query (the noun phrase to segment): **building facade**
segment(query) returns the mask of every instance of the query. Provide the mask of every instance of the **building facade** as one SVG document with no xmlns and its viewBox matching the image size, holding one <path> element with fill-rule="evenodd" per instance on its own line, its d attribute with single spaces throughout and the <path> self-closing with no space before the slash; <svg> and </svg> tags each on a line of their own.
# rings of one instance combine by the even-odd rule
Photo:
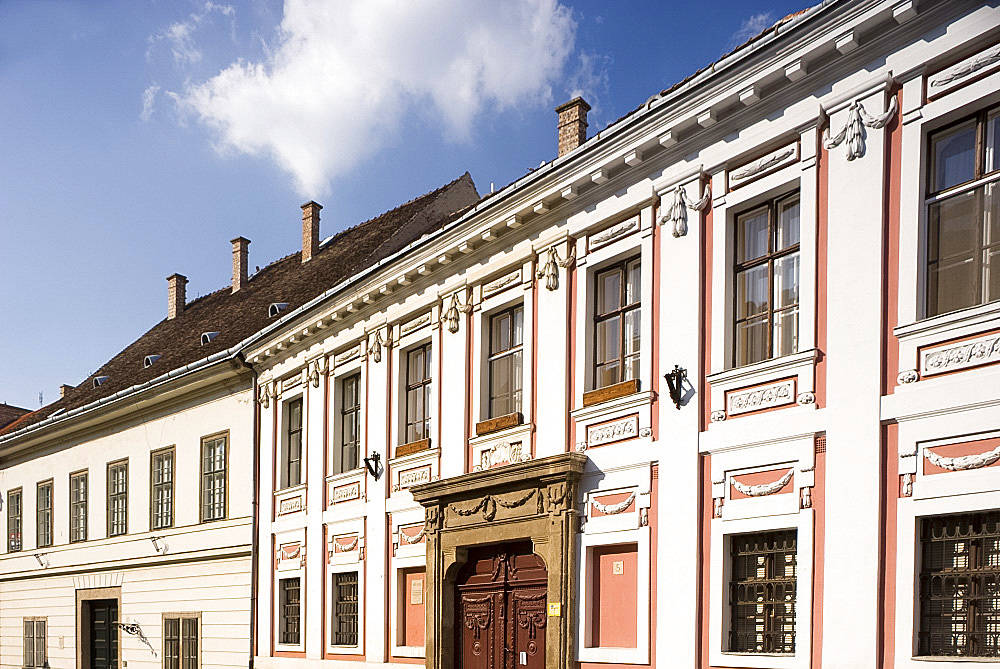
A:
<svg viewBox="0 0 1000 669">
<path fill-rule="evenodd" d="M 578 98 L 558 107 L 559 156 L 494 194 L 479 198 L 468 176 L 320 244 L 318 204 L 303 204 L 303 250 L 246 279 L 244 244 L 234 239 L 234 284 L 195 325 L 229 361 L 224 428 L 198 422 L 138 453 L 142 465 L 168 442 L 204 443 L 225 428 L 250 451 L 251 518 L 246 584 L 249 660 L 263 669 L 421 664 L 437 669 L 530 667 L 600 669 L 618 665 L 800 669 L 957 667 L 1000 657 L 1000 226 L 1000 7 L 994 2 L 848 0 L 823 3 L 787 18 L 588 139 L 587 103 Z M 91 442 L 35 438 L 16 422 L 0 433 L 0 445 L 37 450 L 4 463 L 3 488 L 37 495 L 49 448 L 57 465 L 55 505 L 72 504 L 73 479 Z M 0 582 L 0 663 L 38 646 L 26 631 L 36 616 L 26 603 L 7 608 L 7 593 L 48 575 L 38 559 L 9 550 L 1 559 L 26 571 Z M 141 427 L 99 419 L 108 444 Z M 168 411 L 194 411 L 207 401 L 185 390 Z M 165 632 L 139 617 L 155 652 L 168 647 Z"/>
</svg>

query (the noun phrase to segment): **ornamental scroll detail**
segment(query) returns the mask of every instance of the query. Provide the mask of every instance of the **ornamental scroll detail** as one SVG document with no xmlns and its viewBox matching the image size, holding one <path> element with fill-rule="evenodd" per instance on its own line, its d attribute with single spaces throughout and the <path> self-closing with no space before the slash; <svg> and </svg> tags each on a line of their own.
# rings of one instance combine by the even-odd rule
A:
<svg viewBox="0 0 1000 669">
<path fill-rule="evenodd" d="M 924 449 L 924 455 L 926 459 L 936 466 L 951 471 L 962 471 L 976 469 L 988 466 L 997 462 L 1000 458 L 1000 444 L 992 450 L 982 453 L 956 457 L 945 457 L 937 454 L 929 449 Z"/>
<path fill-rule="evenodd" d="M 503 508 L 510 509 L 517 508 L 524 505 L 533 496 L 538 492 L 535 488 L 528 491 L 525 495 L 512 501 L 506 501 L 492 495 L 487 495 L 480 500 L 478 504 L 468 509 L 461 509 L 454 505 L 450 505 L 451 510 L 463 517 L 471 516 L 478 512 L 481 512 L 484 520 L 491 521 L 495 518 L 498 506 Z"/>
<path fill-rule="evenodd" d="M 994 333 L 966 341 L 958 345 L 926 351 L 922 354 L 921 371 L 923 375 L 933 375 L 1000 361 L 1000 334 Z"/>
<path fill-rule="evenodd" d="M 482 631 L 486 630 L 489 626 L 492 620 L 492 596 L 487 596 L 478 598 L 467 596 L 463 596 L 462 601 L 464 612 L 464 624 L 467 629 L 472 630 L 474 639 L 479 639 Z"/>
<path fill-rule="evenodd" d="M 824 143 L 825 148 L 832 149 L 843 143 L 845 144 L 847 161 L 851 161 L 864 155 L 865 151 L 865 128 L 881 129 L 892 119 L 897 110 L 896 96 L 892 96 L 887 109 L 884 113 L 874 116 L 867 113 L 862 103 L 856 101 L 852 103 L 848 110 L 848 117 L 843 128 L 837 135 L 830 137 L 827 128 Z"/>
<path fill-rule="evenodd" d="M 501 464 L 514 464 L 524 462 L 531 460 L 530 453 L 525 452 L 522 442 L 502 442 L 495 444 L 489 448 L 482 451 L 479 455 L 480 461 L 478 467 L 479 470 L 486 470 Z"/>
<path fill-rule="evenodd" d="M 794 379 L 784 381 L 746 391 L 728 393 L 727 398 L 727 412 L 730 417 L 742 413 L 794 403 L 796 399 L 794 393 Z"/>
<path fill-rule="evenodd" d="M 769 483 L 753 485 L 746 485 L 732 478 L 732 484 L 734 488 L 742 494 L 749 497 L 755 497 L 764 496 L 776 493 L 784 487 L 792 478 L 794 470 L 790 469 L 782 477 Z"/>
</svg>

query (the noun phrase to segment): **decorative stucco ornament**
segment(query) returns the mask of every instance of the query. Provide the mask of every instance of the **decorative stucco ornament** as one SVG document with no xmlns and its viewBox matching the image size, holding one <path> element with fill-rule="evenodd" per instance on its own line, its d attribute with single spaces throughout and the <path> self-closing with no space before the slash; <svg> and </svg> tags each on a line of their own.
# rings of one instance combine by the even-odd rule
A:
<svg viewBox="0 0 1000 669">
<path fill-rule="evenodd" d="M 420 528 L 419 532 L 413 535 L 409 535 L 405 533 L 400 529 L 399 534 L 400 539 L 406 544 L 411 545 L 419 543 L 425 535 L 427 530 L 426 524 Z"/>
<path fill-rule="evenodd" d="M 916 370 L 911 369 L 902 371 L 897 375 L 897 384 L 902 385 L 910 384 L 916 382 L 919 378 Z"/>
<path fill-rule="evenodd" d="M 924 456 L 935 466 L 952 471 L 961 471 L 981 468 L 992 464 L 1000 460 L 1000 444 L 993 450 L 978 454 L 969 455 L 958 457 L 947 457 L 941 456 L 928 449 L 924 449 Z"/>
<path fill-rule="evenodd" d="M 934 78 L 930 83 L 931 88 L 941 87 L 947 84 L 964 78 L 999 61 L 1000 61 L 1000 44 L 980 54 L 971 60 L 963 62 L 944 73 Z"/>
<path fill-rule="evenodd" d="M 847 161 L 852 161 L 856 158 L 863 156 L 865 152 L 865 127 L 876 129 L 881 129 L 892 119 L 897 110 L 897 104 L 895 96 L 891 96 L 887 110 L 882 115 L 872 116 L 868 114 L 861 103 L 856 101 L 852 103 L 848 110 L 848 117 L 844 126 L 838 134 L 832 137 L 829 136 L 829 128 L 827 128 L 824 143 L 825 148 L 832 149 L 843 143 L 845 144 Z"/>
<path fill-rule="evenodd" d="M 605 505 L 596 500 L 597 499 L 592 500 L 592 505 L 596 510 L 605 515 L 613 515 L 621 513 L 629 507 L 635 499 L 636 493 L 632 492 L 626 499 L 616 504 L 609 505 Z"/>
<path fill-rule="evenodd" d="M 718 410 L 711 413 L 710 418 L 711 422 L 721 422 L 726 420 L 727 416 L 725 411 Z"/>
<path fill-rule="evenodd" d="M 391 339 L 383 340 L 381 336 L 381 330 L 375 330 L 373 345 L 368 349 L 368 353 L 372 356 L 375 363 L 381 363 L 382 349 L 383 345 L 389 345 Z"/>
<path fill-rule="evenodd" d="M 471 303 L 462 304 L 458 298 L 458 292 L 452 295 L 449 308 L 446 311 L 443 319 L 449 332 L 453 334 L 458 332 L 459 328 L 460 318 L 459 313 L 460 311 L 467 314 L 472 311 L 472 307 Z"/>
<path fill-rule="evenodd" d="M 775 481 L 769 483 L 753 485 L 746 485 L 734 479 L 732 481 L 733 487 L 742 494 L 751 497 L 765 496 L 775 493 L 785 486 L 792 478 L 794 470 L 790 469 L 783 476 Z"/>
<path fill-rule="evenodd" d="M 660 225 L 665 225 L 668 221 L 672 223 L 672 235 L 676 238 L 684 236 L 688 233 L 687 216 L 687 210 L 702 211 L 708 204 L 711 198 L 710 184 L 706 184 L 702 198 L 696 202 L 688 203 L 686 191 L 680 184 L 674 189 L 673 201 L 667 212 L 659 220 Z"/>
<path fill-rule="evenodd" d="M 548 249 L 548 257 L 542 268 L 536 271 L 536 278 L 540 279 L 545 278 L 545 285 L 548 290 L 552 291 L 558 289 L 559 285 L 558 270 L 559 267 L 568 268 L 575 262 L 576 256 L 576 250 L 575 245 L 571 245 L 571 249 L 568 257 L 564 260 L 559 257 L 556 246 L 553 246 Z"/>
</svg>

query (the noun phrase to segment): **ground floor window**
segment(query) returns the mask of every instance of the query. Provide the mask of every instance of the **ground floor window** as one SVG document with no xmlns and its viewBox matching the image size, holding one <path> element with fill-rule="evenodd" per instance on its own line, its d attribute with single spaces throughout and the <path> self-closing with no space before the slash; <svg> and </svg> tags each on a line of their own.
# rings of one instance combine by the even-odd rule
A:
<svg viewBox="0 0 1000 669">
<path fill-rule="evenodd" d="M 338 646 L 358 646 L 358 571 L 335 573 L 332 576 L 333 609 L 332 632 L 332 644 Z"/>
<path fill-rule="evenodd" d="M 166 614 L 163 620 L 163 669 L 196 669 L 199 665 L 199 620 L 197 615 L 185 614 Z"/>
<path fill-rule="evenodd" d="M 938 656 L 1000 657 L 1000 511 L 923 518 L 920 529 L 921 561 L 919 585 L 920 625 L 918 636 L 918 655 Z"/>
<path fill-rule="evenodd" d="M 41 668 L 46 665 L 47 659 L 46 627 L 47 623 L 45 618 L 24 618 L 23 660 L 24 667 L 35 668 Z"/>
<path fill-rule="evenodd" d="M 728 651 L 750 653 L 795 653 L 796 579 L 796 550 L 797 530 L 784 530 L 732 535 L 730 539 L 731 578 L 729 598 L 731 619 Z"/>
<path fill-rule="evenodd" d="M 300 578 L 281 579 L 279 583 L 280 603 L 279 621 L 280 625 L 280 643 L 288 645 L 299 645 L 301 640 L 300 616 L 301 591 Z"/>
</svg>

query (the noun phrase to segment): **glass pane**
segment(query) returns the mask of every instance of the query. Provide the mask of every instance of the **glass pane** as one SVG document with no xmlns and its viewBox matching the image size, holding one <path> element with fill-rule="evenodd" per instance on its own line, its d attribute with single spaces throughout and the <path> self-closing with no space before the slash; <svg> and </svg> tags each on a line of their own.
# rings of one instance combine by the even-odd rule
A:
<svg viewBox="0 0 1000 669">
<path fill-rule="evenodd" d="M 774 313 L 774 357 L 779 357 L 797 352 L 798 328 L 798 307 L 788 309 Z"/>
<path fill-rule="evenodd" d="M 736 263 L 742 263 L 764 256 L 768 250 L 768 209 L 764 208 L 737 217 L 737 234 Z"/>
<path fill-rule="evenodd" d="M 779 251 L 799 243 L 800 237 L 799 231 L 800 221 L 800 204 L 797 198 L 783 201 L 778 204 L 778 223 L 776 230 L 775 250 Z"/>
<path fill-rule="evenodd" d="M 599 364 L 618 360 L 621 354 L 620 347 L 620 316 L 615 316 L 597 324 L 596 331 L 596 362 Z"/>
<path fill-rule="evenodd" d="M 623 381 L 639 378 L 639 368 L 640 356 L 638 354 L 626 357 L 625 364 Z"/>
<path fill-rule="evenodd" d="M 984 302 L 988 302 L 1000 299 L 1000 244 L 984 251 L 983 272 L 984 298 Z"/>
<path fill-rule="evenodd" d="M 984 186 L 983 191 L 983 209 L 985 217 L 984 224 L 984 236 L 983 245 L 990 245 L 1000 243 L 1000 182 L 994 182 Z"/>
<path fill-rule="evenodd" d="M 975 121 L 971 120 L 958 126 L 932 136 L 931 145 L 933 168 L 931 190 L 936 192 L 975 178 L 975 150 L 976 132 Z"/>
<path fill-rule="evenodd" d="M 620 372 L 618 360 L 605 365 L 599 365 L 596 371 L 596 387 L 600 388 L 620 382 L 619 374 Z"/>
<path fill-rule="evenodd" d="M 289 405 L 289 429 L 297 429 L 302 427 L 302 404 L 301 400 L 296 400 Z"/>
<path fill-rule="evenodd" d="M 931 205 L 929 209 L 929 220 L 930 224 L 928 258 L 931 262 L 963 254 L 973 253 L 978 244 L 980 223 L 977 214 L 977 203 L 981 190 L 976 189 Z"/>
<path fill-rule="evenodd" d="M 736 307 L 737 319 L 743 319 L 752 315 L 768 311 L 768 272 L 767 265 L 763 264 L 743 271 L 737 274 L 736 289 Z"/>
<path fill-rule="evenodd" d="M 766 318 L 756 318 L 756 319 L 738 324 L 736 335 L 736 365 L 741 366 L 768 359 L 768 341 L 767 322 Z"/>
<path fill-rule="evenodd" d="M 626 305 L 637 304 L 641 298 L 641 268 L 639 259 L 629 262 L 627 269 L 628 273 L 626 291 Z"/>
<path fill-rule="evenodd" d="M 430 380 L 432 377 L 432 353 L 429 345 L 424 347 L 423 359 L 424 361 L 424 369 L 423 380 Z"/>
<path fill-rule="evenodd" d="M 597 282 L 598 293 L 597 298 L 597 315 L 605 314 L 620 308 L 621 292 L 621 274 L 620 270 L 616 269 L 598 275 Z"/>
<path fill-rule="evenodd" d="M 513 345 L 516 346 L 522 345 L 523 341 L 523 307 L 517 307 L 514 311 L 513 338 Z"/>
<path fill-rule="evenodd" d="M 522 408 L 521 405 L 521 392 L 523 387 L 522 372 L 522 351 L 517 351 L 512 355 L 513 378 L 513 400 L 511 408 L 511 412 L 520 412 Z"/>
<path fill-rule="evenodd" d="M 774 261 L 774 294 L 773 301 L 775 309 L 790 306 L 798 303 L 799 289 L 799 254 L 796 253 L 779 258 Z"/>
<path fill-rule="evenodd" d="M 624 314 L 625 335 L 624 338 L 624 351 L 626 355 L 637 354 L 640 349 L 640 333 L 641 329 L 640 316 L 641 312 L 640 309 L 634 309 Z"/>
<path fill-rule="evenodd" d="M 494 316 L 491 320 L 491 339 L 490 354 L 493 355 L 509 349 L 511 345 L 511 315 L 508 311 Z"/>
<path fill-rule="evenodd" d="M 408 356 L 407 375 L 407 382 L 412 385 L 422 380 L 422 376 L 424 365 L 424 353 L 423 348 L 418 348 L 409 352 Z"/>
<path fill-rule="evenodd" d="M 975 264 L 972 258 L 960 258 L 947 263 L 933 264 L 929 267 L 928 286 L 928 308 L 930 316 L 946 313 L 974 305 L 979 303 L 979 294 L 975 272 Z"/>
<path fill-rule="evenodd" d="M 491 400 L 491 416 L 505 415 L 510 412 L 510 398 L 512 382 L 512 367 L 513 357 L 509 355 L 492 361 L 490 365 L 490 376 L 491 386 L 490 390 Z"/>
</svg>

